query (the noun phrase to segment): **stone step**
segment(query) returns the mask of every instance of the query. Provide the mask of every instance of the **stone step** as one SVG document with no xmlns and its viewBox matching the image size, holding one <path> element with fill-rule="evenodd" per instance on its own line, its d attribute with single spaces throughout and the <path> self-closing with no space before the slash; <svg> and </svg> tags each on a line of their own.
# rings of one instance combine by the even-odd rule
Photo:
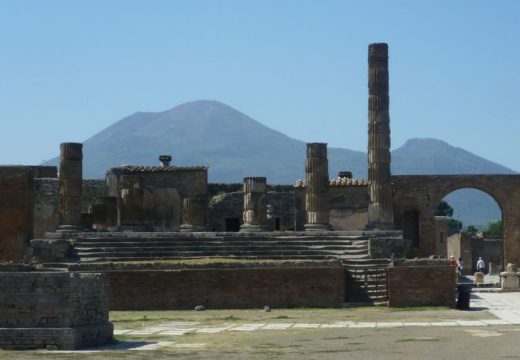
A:
<svg viewBox="0 0 520 360">
<path fill-rule="evenodd" d="M 158 256 L 152 257 L 144 257 L 139 255 L 132 256 L 116 256 L 98 257 L 94 256 L 90 257 L 82 257 L 80 261 L 81 263 L 88 262 L 111 261 L 117 262 L 118 261 L 138 261 L 161 260 L 180 260 L 201 259 L 197 256 L 193 257 L 184 256 L 180 257 L 167 256 L 163 257 Z M 246 255 L 242 256 L 229 256 L 226 258 L 232 259 L 255 260 L 328 260 L 335 259 L 335 256 L 319 255 L 309 255 L 303 256 L 289 255 L 277 256 L 273 255 L 267 256 L 257 256 Z M 223 257 L 221 256 L 216 257 L 220 259 Z"/>
<path fill-rule="evenodd" d="M 295 241 L 263 239 L 257 240 L 244 239 L 240 240 L 232 239 L 217 239 L 207 238 L 201 239 L 195 238 L 191 239 L 151 238 L 144 239 L 140 238 L 106 238 L 86 239 L 80 238 L 75 240 L 76 244 L 90 244 L 95 245 L 108 243 L 113 244 L 144 244 L 148 243 L 155 244 L 187 244 L 191 245 L 198 244 L 225 244 L 238 245 L 242 244 L 279 245 L 329 245 L 361 247 L 368 247 L 368 241 L 364 240 L 354 241 L 342 241 L 320 240 L 293 240 Z"/>
<path fill-rule="evenodd" d="M 246 255 L 257 256 L 282 256 L 280 257 L 291 255 L 305 256 L 312 255 L 324 255 L 336 257 L 336 254 L 328 252 L 312 250 L 284 250 L 267 252 L 249 251 L 239 251 L 235 252 L 225 251 L 167 251 L 161 251 L 137 249 L 126 249 L 128 250 L 113 252 L 109 251 L 83 252 L 78 252 L 78 256 L 81 258 L 88 256 L 105 257 L 111 257 L 124 256 L 128 254 L 133 254 L 140 255 L 144 257 L 152 257 L 156 256 L 165 257 L 169 256 L 180 257 L 184 256 L 189 257 L 233 257 Z M 354 256 L 366 256 L 361 254 L 359 255 L 351 255 Z"/>
<path fill-rule="evenodd" d="M 183 252 L 197 251 L 202 252 L 215 252 L 215 251 L 232 253 L 239 252 L 266 252 L 268 253 L 284 251 L 320 251 L 337 254 L 338 255 L 362 255 L 367 254 L 366 250 L 354 249 L 346 249 L 334 247 L 281 247 L 215 247 L 217 246 L 191 247 L 182 246 L 175 247 L 153 246 L 140 246 L 136 247 L 75 247 L 77 253 L 80 254 L 85 253 L 110 252 L 139 251 L 160 251 Z"/>
<path fill-rule="evenodd" d="M 107 246 L 114 247 L 137 246 L 199 246 L 218 246 L 241 247 L 281 247 L 285 246 L 290 247 L 335 247 L 344 249 L 361 250 L 361 249 L 368 250 L 368 244 L 347 244 L 323 242 L 301 243 L 296 243 L 278 242 L 274 243 L 256 242 L 212 242 L 208 241 L 200 242 L 183 242 L 149 241 L 129 241 L 121 242 L 105 241 L 96 243 L 88 242 L 76 242 L 75 247 L 94 247 Z"/>
</svg>

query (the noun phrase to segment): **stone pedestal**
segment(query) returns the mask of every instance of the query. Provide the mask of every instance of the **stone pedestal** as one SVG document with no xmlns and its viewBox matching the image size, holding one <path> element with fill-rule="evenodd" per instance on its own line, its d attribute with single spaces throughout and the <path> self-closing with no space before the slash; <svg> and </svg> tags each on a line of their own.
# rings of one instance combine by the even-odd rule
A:
<svg viewBox="0 0 520 360">
<path fill-rule="evenodd" d="M 243 179 L 244 206 L 243 207 L 243 223 L 240 228 L 241 232 L 268 231 L 267 212 L 267 183 L 265 177 L 247 177 Z"/>
<path fill-rule="evenodd" d="M 474 284 L 479 285 L 483 284 L 484 282 L 484 273 L 482 272 L 475 272 L 474 275 Z"/>
<path fill-rule="evenodd" d="M 82 223 L 81 210 L 82 178 L 82 143 L 62 143 L 60 146 L 60 159 L 59 182 L 59 209 L 60 225 L 57 231 L 78 231 L 83 229 Z"/>
<path fill-rule="evenodd" d="M 509 263 L 506 268 L 506 271 L 500 273 L 501 285 L 501 290 L 516 291 L 520 291 L 520 274 L 517 269 L 516 265 Z"/>
<path fill-rule="evenodd" d="M 142 177 L 133 175 L 125 175 L 121 177 L 118 201 L 118 224 L 119 230 L 143 231 L 145 229 L 144 222 L 144 217 L 143 206 L 144 196 L 143 181 Z"/>
<path fill-rule="evenodd" d="M 206 230 L 207 220 L 207 202 L 205 197 L 188 197 L 183 200 L 183 223 L 180 228 L 180 232 L 200 232 Z"/>
<path fill-rule="evenodd" d="M 369 65 L 368 76 L 368 85 L 369 91 L 368 118 L 369 122 L 368 131 L 368 172 L 370 203 L 368 210 L 368 228 L 375 229 L 393 229 L 393 212 L 391 182 L 390 126 L 389 109 L 389 84 L 388 61 L 388 45 L 384 43 L 369 44 L 368 61 Z"/>
<path fill-rule="evenodd" d="M 306 177 L 305 197 L 306 203 L 306 223 L 304 227 L 306 231 L 320 231 L 333 229 L 329 223 L 329 180 L 327 150 L 327 144 L 323 143 L 307 143 L 307 157 L 305 165 Z"/>
</svg>

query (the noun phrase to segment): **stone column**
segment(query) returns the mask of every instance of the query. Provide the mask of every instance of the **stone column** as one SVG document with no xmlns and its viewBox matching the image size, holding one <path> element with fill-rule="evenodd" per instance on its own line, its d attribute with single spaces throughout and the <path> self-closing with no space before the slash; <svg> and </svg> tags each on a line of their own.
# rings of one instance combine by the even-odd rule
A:
<svg viewBox="0 0 520 360">
<path fill-rule="evenodd" d="M 243 223 L 240 228 L 241 232 L 268 231 L 267 220 L 267 185 L 265 177 L 247 177 L 243 179 L 244 206 L 243 207 Z"/>
<path fill-rule="evenodd" d="M 328 170 L 327 147 L 327 143 L 307 143 L 307 157 L 305 166 L 306 176 L 305 198 L 306 204 L 306 223 L 303 228 L 307 231 L 332 230 L 329 221 L 329 175 Z"/>
<path fill-rule="evenodd" d="M 120 187 L 118 201 L 118 227 L 122 230 L 127 230 L 144 231 L 144 219 L 143 206 L 144 196 L 143 181 L 142 177 L 134 175 L 122 175 L 119 184 Z"/>
<path fill-rule="evenodd" d="M 60 159 L 59 182 L 59 205 L 60 225 L 57 231 L 78 231 L 83 229 L 82 225 L 81 208 L 82 182 L 82 143 L 62 143 L 60 146 Z"/>
<path fill-rule="evenodd" d="M 180 232 L 200 232 L 206 230 L 207 218 L 207 202 L 205 197 L 194 197 L 190 196 L 183 199 L 183 210 L 182 208 L 183 223 L 180 228 Z"/>
<path fill-rule="evenodd" d="M 389 92 L 388 55 L 388 45 L 384 43 L 369 44 L 368 58 L 369 68 L 368 74 L 369 102 L 368 117 L 369 121 L 368 132 L 368 174 L 370 202 L 368 212 L 368 227 L 374 229 L 392 229 L 394 225 L 391 188 L 391 174 L 390 167 L 391 163 L 390 144 Z"/>
</svg>

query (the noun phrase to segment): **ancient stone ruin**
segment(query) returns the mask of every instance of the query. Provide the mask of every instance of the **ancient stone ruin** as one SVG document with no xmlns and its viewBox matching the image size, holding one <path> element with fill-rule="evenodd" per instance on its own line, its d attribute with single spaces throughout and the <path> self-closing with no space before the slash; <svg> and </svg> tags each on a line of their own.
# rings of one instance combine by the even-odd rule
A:
<svg viewBox="0 0 520 360">
<path fill-rule="evenodd" d="M 428 305 L 454 305 L 455 271 L 442 260 L 423 263 L 397 261 L 408 256 L 445 256 L 436 239 L 435 207 L 448 192 L 461 187 L 477 187 L 493 195 L 504 211 L 504 262 L 520 263 L 520 175 L 391 176 L 390 150 L 388 44 L 370 44 L 368 55 L 368 123 L 368 179 L 354 179 L 348 170 L 331 179 L 328 170 L 327 143 L 307 143 L 304 180 L 297 180 L 294 186 L 269 184 L 264 176 L 251 176 L 236 184 L 208 184 L 208 168 L 204 166 L 176 167 L 171 155 L 161 155 L 159 166 L 123 165 L 108 169 L 105 179 L 82 179 L 82 144 L 62 143 L 59 176 L 55 167 L 0 166 L 0 215 L 4 220 L 0 225 L 0 260 L 38 265 L 40 272 L 0 272 L 0 280 L 14 294 L 24 294 L 26 300 L 16 303 L 10 295 L 2 298 L 1 309 L 15 309 L 0 324 L 0 345 L 5 348 L 27 348 L 51 346 L 70 348 L 109 341 L 112 332 L 106 316 L 108 309 L 128 310 L 191 309 L 200 304 L 207 308 L 227 308 L 313 306 L 341 307 L 346 302 L 385 302 L 397 306 Z M 518 279 L 517 273 L 507 270 L 503 277 L 504 287 L 514 287 Z M 49 305 L 34 304 L 33 290 L 48 294 Z M 58 287 L 67 299 L 65 308 L 57 306 L 64 299 L 54 293 Z M 53 330 L 50 336 L 42 335 L 52 324 Z M 81 289 L 79 298 L 69 289 Z M 20 334 L 21 343 L 8 334 Z M 39 285 L 35 288 L 25 286 L 32 281 Z M 444 289 L 440 297 L 433 289 Z M 427 285 L 421 278 L 430 278 Z M 110 279 L 109 289 L 104 279 Z"/>
</svg>

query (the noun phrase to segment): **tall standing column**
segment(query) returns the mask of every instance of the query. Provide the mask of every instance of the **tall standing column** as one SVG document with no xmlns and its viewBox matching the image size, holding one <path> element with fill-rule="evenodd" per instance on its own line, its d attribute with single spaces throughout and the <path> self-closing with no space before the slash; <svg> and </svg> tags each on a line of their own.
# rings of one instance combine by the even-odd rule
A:
<svg viewBox="0 0 520 360">
<path fill-rule="evenodd" d="M 82 143 L 62 143 L 60 146 L 60 160 L 59 183 L 59 205 L 60 225 L 57 231 L 78 231 L 82 229 L 81 205 L 82 183 Z"/>
<path fill-rule="evenodd" d="M 368 130 L 368 172 L 370 203 L 368 210 L 368 227 L 374 229 L 393 229 L 393 214 L 391 188 L 391 176 L 390 129 L 389 106 L 389 84 L 388 61 L 388 45 L 384 43 L 369 44 L 368 57 L 369 68 L 368 73 L 369 103 L 368 108 L 369 125 Z"/>
<path fill-rule="evenodd" d="M 207 202 L 205 197 L 200 197 L 188 196 L 183 201 L 183 209 L 182 213 L 183 217 L 183 223 L 180 228 L 180 232 L 200 232 L 206 230 L 207 218 Z"/>
<path fill-rule="evenodd" d="M 303 228 L 307 231 L 332 230 L 329 221 L 329 175 L 328 170 L 327 147 L 327 143 L 307 143 L 307 157 L 305 166 L 306 176 L 306 189 L 305 193 L 306 207 L 306 223 Z"/>
<path fill-rule="evenodd" d="M 119 184 L 120 188 L 118 200 L 118 225 L 121 230 L 132 230 L 139 231 L 144 230 L 144 217 L 143 208 L 144 194 L 143 181 L 142 177 L 134 175 L 122 175 Z"/>
<path fill-rule="evenodd" d="M 268 230 L 267 221 L 267 183 L 265 177 L 247 177 L 243 179 L 244 206 L 243 207 L 243 223 L 240 228 L 240 232 L 266 231 Z"/>
</svg>

